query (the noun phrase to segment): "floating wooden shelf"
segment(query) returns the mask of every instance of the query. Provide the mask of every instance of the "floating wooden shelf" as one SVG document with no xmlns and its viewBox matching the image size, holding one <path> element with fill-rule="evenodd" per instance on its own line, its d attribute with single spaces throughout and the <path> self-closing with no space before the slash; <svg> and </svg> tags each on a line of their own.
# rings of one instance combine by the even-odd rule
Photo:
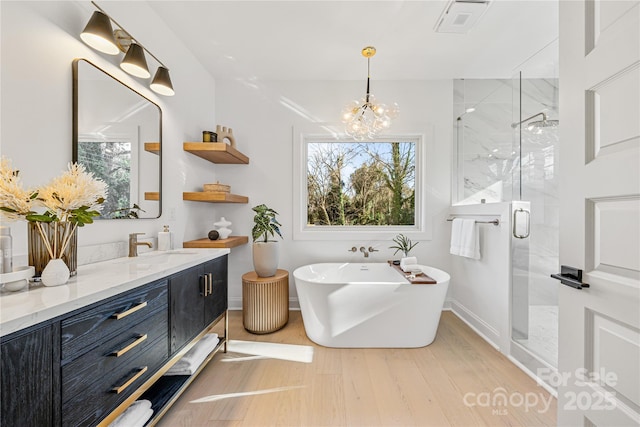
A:
<svg viewBox="0 0 640 427">
<path fill-rule="evenodd" d="M 160 154 L 160 143 L 158 142 L 146 142 L 145 144 L 144 142 L 144 147 L 145 151 L 158 155 Z"/>
<path fill-rule="evenodd" d="M 158 201 L 160 196 L 159 197 L 159 192 L 146 192 L 144 193 L 145 197 L 145 201 L 146 200 Z"/>
<path fill-rule="evenodd" d="M 242 245 L 248 243 L 248 236 L 229 236 L 227 239 L 211 240 L 207 238 L 183 242 L 183 248 L 230 248 Z"/>
<path fill-rule="evenodd" d="M 221 142 L 208 143 L 196 142 L 183 142 L 183 148 L 184 150 L 209 161 L 213 163 L 224 164 L 249 164 L 249 158 L 228 144 Z"/>
<path fill-rule="evenodd" d="M 221 192 L 183 192 L 183 200 L 206 202 L 217 203 L 248 203 L 248 197 Z"/>
</svg>

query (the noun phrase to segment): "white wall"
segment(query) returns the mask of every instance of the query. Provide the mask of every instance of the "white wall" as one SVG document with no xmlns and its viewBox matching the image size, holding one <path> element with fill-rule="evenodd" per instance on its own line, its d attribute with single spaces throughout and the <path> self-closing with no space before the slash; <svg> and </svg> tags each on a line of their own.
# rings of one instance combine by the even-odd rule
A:
<svg viewBox="0 0 640 427">
<path fill-rule="evenodd" d="M 364 96 L 365 82 L 363 75 L 363 81 L 277 81 L 261 82 L 237 80 L 217 80 L 216 110 L 219 123 L 233 128 L 238 149 L 250 157 L 250 165 L 215 165 L 216 172 L 221 182 L 231 185 L 233 193 L 249 196 L 249 205 L 227 205 L 220 208 L 218 213 L 233 222 L 234 234 L 249 235 L 253 224 L 251 207 L 264 203 L 278 211 L 284 236 L 281 248 L 281 267 L 292 273 L 296 267 L 316 262 L 349 261 L 365 261 L 361 253 L 353 254 L 346 251 L 353 246 L 377 246 L 380 251 L 365 260 L 370 262 L 392 259 L 393 251 L 389 249 L 393 235 L 386 241 L 371 241 L 366 238 L 350 241 L 309 241 L 293 240 L 293 144 L 297 142 L 293 137 L 293 129 L 307 128 L 315 122 L 337 123 L 342 108 L 348 101 Z M 390 132 L 397 130 L 423 132 L 428 128 L 433 129 L 433 144 L 427 152 L 426 186 L 430 203 L 428 209 L 433 230 L 432 241 L 423 241 L 411 252 L 423 263 L 448 271 L 450 259 L 448 253 L 449 231 L 446 220 L 450 203 L 452 89 L 452 80 L 390 82 L 373 80 L 372 91 L 380 101 L 399 102 L 401 110 L 400 117 L 395 121 Z M 229 274 L 230 284 L 230 305 L 239 307 L 241 295 L 241 274 L 253 270 L 251 244 L 232 249 Z M 290 278 L 291 306 L 297 306 L 294 281 Z M 219 217 L 212 214 L 210 224 Z"/>
<path fill-rule="evenodd" d="M 2 1 L 0 5 L 1 25 L 1 127 L 0 153 L 12 159 L 14 167 L 20 169 L 23 182 L 29 186 L 41 185 L 64 170 L 72 155 L 72 84 L 71 63 L 74 58 L 86 58 L 126 84 L 134 88 L 161 106 L 163 115 L 163 213 L 160 219 L 98 221 L 79 230 L 79 259 L 85 246 L 125 241 L 130 232 L 144 232 L 154 237 L 164 224 L 170 225 L 179 248 L 184 237 L 191 239 L 201 236 L 207 228 L 206 223 L 215 207 L 182 202 L 183 188 L 203 182 L 215 182 L 215 169 L 182 150 L 182 141 L 201 139 L 201 130 L 211 128 L 215 123 L 215 80 L 176 38 L 159 17 L 144 2 L 105 2 L 101 6 L 169 67 L 176 94 L 172 97 L 162 97 L 149 90 L 147 81 L 134 78 L 121 71 L 117 65 L 123 56 L 111 57 L 92 50 L 78 38 L 95 8 L 89 2 L 71 1 L 52 2 Z M 25 255 L 27 250 L 25 222 L 11 223 L 15 256 Z M 151 73 L 155 72 L 156 63 L 147 56 Z"/>
<path fill-rule="evenodd" d="M 501 221 L 499 226 L 488 224 L 477 224 L 480 240 L 481 259 L 477 260 L 451 255 L 451 280 L 450 303 L 452 311 L 472 327 L 489 342 L 505 354 L 509 354 L 510 337 L 511 257 L 510 245 L 511 237 L 511 202 L 453 206 L 451 210 L 452 216 L 480 220 L 492 220 L 497 218 Z"/>
</svg>

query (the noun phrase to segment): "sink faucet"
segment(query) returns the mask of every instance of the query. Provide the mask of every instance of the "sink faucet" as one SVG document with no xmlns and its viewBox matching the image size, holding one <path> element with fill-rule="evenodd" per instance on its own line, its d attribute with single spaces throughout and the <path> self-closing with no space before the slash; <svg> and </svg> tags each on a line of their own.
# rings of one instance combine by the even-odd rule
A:
<svg viewBox="0 0 640 427">
<path fill-rule="evenodd" d="M 138 255 L 137 250 L 137 246 L 144 245 L 149 246 L 147 247 L 152 248 L 152 244 L 149 242 L 139 242 L 137 241 L 138 235 L 143 235 L 146 233 L 133 233 L 129 234 L 129 257 L 137 257 Z"/>
</svg>

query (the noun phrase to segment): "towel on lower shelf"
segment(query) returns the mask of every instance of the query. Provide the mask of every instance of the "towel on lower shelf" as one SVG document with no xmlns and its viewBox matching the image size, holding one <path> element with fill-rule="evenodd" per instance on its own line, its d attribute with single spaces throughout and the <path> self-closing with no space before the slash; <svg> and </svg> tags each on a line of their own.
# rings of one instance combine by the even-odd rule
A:
<svg viewBox="0 0 640 427">
<path fill-rule="evenodd" d="M 455 218 L 452 225 L 450 253 L 454 255 L 457 255 L 474 259 L 480 259 L 479 240 L 479 235 L 476 224 L 475 219 L 467 219 Z"/>
<path fill-rule="evenodd" d="M 148 420 L 152 417 L 153 413 L 151 401 L 146 400 L 139 400 L 134 402 L 108 426 L 111 427 L 141 427 L 145 425 Z"/>
<path fill-rule="evenodd" d="M 179 360 L 164 374 L 166 375 L 192 375 L 216 346 L 219 341 L 218 334 L 213 333 L 211 334 L 207 334 L 195 345 Z"/>
</svg>

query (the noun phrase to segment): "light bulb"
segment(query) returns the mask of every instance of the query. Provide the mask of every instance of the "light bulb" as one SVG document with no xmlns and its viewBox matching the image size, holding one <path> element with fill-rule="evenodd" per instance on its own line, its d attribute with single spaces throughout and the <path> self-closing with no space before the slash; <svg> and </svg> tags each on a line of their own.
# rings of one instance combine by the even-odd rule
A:
<svg viewBox="0 0 640 427">
<path fill-rule="evenodd" d="M 398 117 L 399 113 L 399 106 L 396 102 L 392 103 L 388 109 L 387 115 L 390 119 L 394 119 Z"/>
<path fill-rule="evenodd" d="M 352 106 L 350 105 L 346 105 L 341 114 L 343 123 L 347 123 L 354 118 L 354 110 Z"/>
<path fill-rule="evenodd" d="M 380 117 L 386 114 L 387 110 L 387 108 L 385 104 L 376 104 L 378 105 L 374 105 L 373 110 L 375 115 L 379 117 Z"/>
</svg>

